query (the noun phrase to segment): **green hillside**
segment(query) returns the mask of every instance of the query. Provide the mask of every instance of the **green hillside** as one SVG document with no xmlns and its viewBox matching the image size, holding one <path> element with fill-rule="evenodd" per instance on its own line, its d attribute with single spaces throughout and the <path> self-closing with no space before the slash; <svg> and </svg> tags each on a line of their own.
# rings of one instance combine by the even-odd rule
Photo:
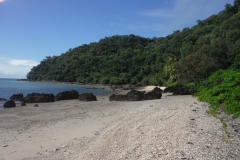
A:
<svg viewBox="0 0 240 160">
<path fill-rule="evenodd" d="M 236 0 L 233 6 L 226 3 L 225 10 L 204 20 L 197 20 L 197 24 L 191 28 L 185 28 L 181 31 L 177 30 L 172 34 L 165 37 L 156 38 L 156 37 L 150 39 L 134 35 L 117 35 L 101 39 L 97 42 L 82 45 L 72 49 L 59 56 L 47 57 L 37 66 L 33 67 L 27 75 L 27 79 L 32 80 L 50 80 L 85 83 L 118 84 L 154 85 L 173 85 L 179 83 L 183 83 L 190 82 L 207 78 L 212 73 L 220 69 L 227 69 L 232 65 L 236 56 L 240 50 L 240 20 L 239 5 L 240 1 Z"/>
</svg>

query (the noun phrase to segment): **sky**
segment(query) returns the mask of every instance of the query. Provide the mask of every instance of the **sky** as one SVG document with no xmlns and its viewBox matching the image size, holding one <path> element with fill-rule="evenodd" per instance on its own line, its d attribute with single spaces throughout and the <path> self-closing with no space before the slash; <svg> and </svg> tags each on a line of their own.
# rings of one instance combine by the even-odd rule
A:
<svg viewBox="0 0 240 160">
<path fill-rule="evenodd" d="M 217 14 L 225 8 L 225 4 L 229 3 L 233 5 L 234 0 L 0 0 L 0 78 L 26 78 L 27 73 L 31 70 L 32 67 L 37 65 L 48 56 L 60 55 L 72 48 L 98 41 L 103 38 L 115 35 L 127 35 L 132 34 L 148 38 L 159 37 L 164 37 L 170 34 L 177 30 L 181 30 L 186 27 L 191 27 L 197 24 L 196 20 L 203 20 L 214 14 Z"/>
</svg>

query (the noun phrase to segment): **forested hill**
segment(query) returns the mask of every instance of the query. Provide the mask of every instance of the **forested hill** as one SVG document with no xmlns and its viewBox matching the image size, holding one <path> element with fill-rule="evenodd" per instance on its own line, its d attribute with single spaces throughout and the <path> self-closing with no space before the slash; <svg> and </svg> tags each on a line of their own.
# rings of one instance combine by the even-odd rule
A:
<svg viewBox="0 0 240 160">
<path fill-rule="evenodd" d="M 235 0 L 234 5 L 226 4 L 225 10 L 204 20 L 197 20 L 197 24 L 191 28 L 185 28 L 181 31 L 177 30 L 172 34 L 165 37 L 156 38 L 146 38 L 134 35 L 117 35 L 110 37 L 106 37 L 98 42 L 83 45 L 69 50 L 65 53 L 59 56 L 47 57 L 37 66 L 33 67 L 27 75 L 27 79 L 32 80 L 51 80 L 73 82 L 86 83 L 119 84 L 158 85 L 170 85 L 175 83 L 190 82 L 201 79 L 205 79 L 212 73 L 220 69 L 226 69 L 231 67 L 234 62 L 239 61 L 240 45 L 240 0 Z"/>
</svg>

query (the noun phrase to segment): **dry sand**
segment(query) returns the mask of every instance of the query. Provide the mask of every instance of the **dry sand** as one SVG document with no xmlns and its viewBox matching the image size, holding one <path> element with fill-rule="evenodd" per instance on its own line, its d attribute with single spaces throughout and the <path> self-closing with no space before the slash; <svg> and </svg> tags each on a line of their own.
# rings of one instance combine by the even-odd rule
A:
<svg viewBox="0 0 240 160">
<path fill-rule="evenodd" d="M 39 107 L 34 107 L 34 104 L 27 104 L 27 106 L 0 110 L 0 160 L 31 159 L 57 159 L 91 160 L 100 159 L 104 160 L 111 159 L 143 159 L 141 160 L 152 159 L 240 159 L 239 135 L 238 131 L 229 129 L 231 136 L 227 137 L 221 122 L 217 119 L 206 113 L 208 107 L 208 103 L 198 102 L 196 97 L 188 96 L 170 96 L 164 92 L 162 99 L 149 101 L 127 102 L 108 101 L 108 96 L 101 96 L 97 97 L 98 101 L 94 102 L 81 102 L 77 100 L 68 100 L 51 103 L 39 103 Z M 140 90 L 151 90 L 154 86 L 149 86 Z"/>
</svg>

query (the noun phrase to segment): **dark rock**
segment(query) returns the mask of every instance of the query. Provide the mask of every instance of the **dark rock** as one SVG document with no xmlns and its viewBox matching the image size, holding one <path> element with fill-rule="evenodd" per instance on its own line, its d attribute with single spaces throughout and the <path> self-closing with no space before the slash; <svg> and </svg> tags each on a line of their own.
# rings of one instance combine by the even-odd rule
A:
<svg viewBox="0 0 240 160">
<path fill-rule="evenodd" d="M 5 108 L 9 108 L 16 107 L 16 105 L 14 101 L 12 100 L 8 100 L 8 101 L 4 103 L 3 107 Z"/>
<path fill-rule="evenodd" d="M 38 104 L 35 104 L 34 107 L 39 107 Z"/>
<path fill-rule="evenodd" d="M 63 100 L 74 99 L 78 99 L 79 95 L 79 93 L 77 91 L 73 90 L 71 91 L 67 91 L 58 93 L 55 97 L 55 101 Z"/>
<path fill-rule="evenodd" d="M 193 142 L 189 142 L 188 140 L 187 144 L 195 145 L 194 144 Z"/>
<path fill-rule="evenodd" d="M 96 96 L 91 93 L 82 93 L 84 94 L 80 94 L 78 98 L 80 102 L 81 101 L 97 101 L 97 100 Z"/>
<path fill-rule="evenodd" d="M 35 93 L 30 93 L 32 94 L 28 94 L 25 98 L 25 102 L 28 103 L 37 103 L 50 102 L 54 102 L 54 95 L 52 94 L 47 94 L 41 93 L 43 94 Z"/>
<path fill-rule="evenodd" d="M 156 87 L 157 88 L 154 88 L 151 92 L 145 93 L 145 91 L 140 91 L 132 90 L 125 95 L 117 95 L 113 94 L 109 97 L 109 101 L 137 101 L 146 100 L 161 99 L 162 95 L 162 90 L 160 88 Z"/>
<path fill-rule="evenodd" d="M 127 95 L 120 95 L 112 94 L 111 96 L 110 94 L 109 101 L 128 101 L 128 99 Z"/>
<path fill-rule="evenodd" d="M 152 90 L 152 91 L 145 94 L 144 96 L 144 100 L 150 100 L 157 99 L 161 99 L 162 95 L 162 90 L 160 88 L 156 87 Z"/>
<path fill-rule="evenodd" d="M 0 98 L 0 101 L 6 101 L 8 100 L 4 98 Z"/>
<path fill-rule="evenodd" d="M 12 100 L 24 101 L 24 98 L 23 93 L 16 93 L 18 94 L 14 94 L 9 98 Z"/>
<path fill-rule="evenodd" d="M 149 92 L 144 95 L 144 100 L 148 100 L 161 99 L 162 95 L 162 93 Z"/>
<path fill-rule="evenodd" d="M 129 101 L 138 101 L 142 100 L 144 96 L 144 92 L 133 90 L 131 90 L 131 91 L 127 93 L 128 102 Z"/>
<path fill-rule="evenodd" d="M 164 89 L 164 92 L 172 92 L 174 96 L 175 95 L 190 95 L 189 88 L 184 86 L 171 86 L 173 87 L 168 87 Z"/>
<path fill-rule="evenodd" d="M 22 101 L 21 106 L 26 106 L 26 104 L 27 103 L 23 102 Z"/>
<path fill-rule="evenodd" d="M 162 93 L 162 89 L 158 88 L 160 87 L 156 87 L 150 92 L 158 93 Z"/>
</svg>

